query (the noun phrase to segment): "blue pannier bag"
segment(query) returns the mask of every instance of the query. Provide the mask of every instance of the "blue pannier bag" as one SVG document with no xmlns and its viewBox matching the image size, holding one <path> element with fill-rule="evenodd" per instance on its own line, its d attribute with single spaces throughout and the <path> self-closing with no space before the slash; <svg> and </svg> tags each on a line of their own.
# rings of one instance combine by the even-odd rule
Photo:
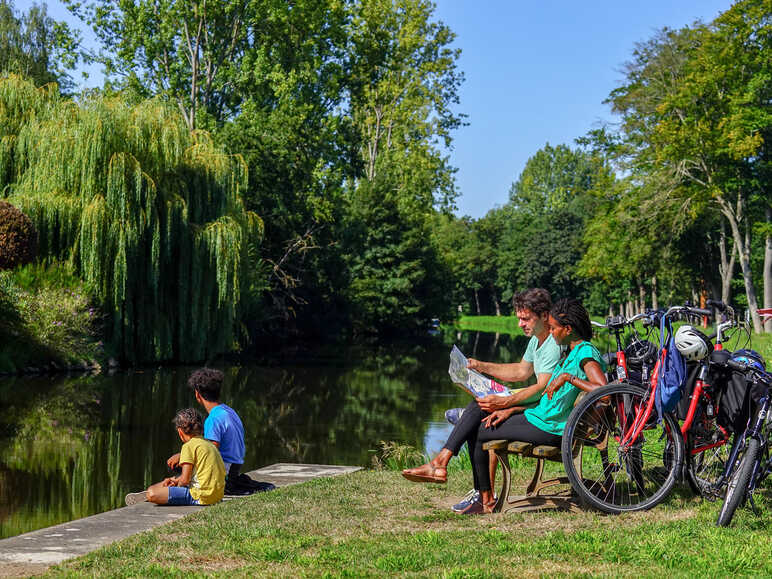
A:
<svg viewBox="0 0 772 579">
<path fill-rule="evenodd" d="M 659 370 L 655 402 L 660 420 L 663 414 L 674 410 L 681 398 L 684 384 L 686 380 L 686 366 L 685 361 L 676 347 L 671 322 L 667 320 L 667 326 L 663 315 L 660 331 L 660 348 L 666 348 L 662 362 Z"/>
</svg>

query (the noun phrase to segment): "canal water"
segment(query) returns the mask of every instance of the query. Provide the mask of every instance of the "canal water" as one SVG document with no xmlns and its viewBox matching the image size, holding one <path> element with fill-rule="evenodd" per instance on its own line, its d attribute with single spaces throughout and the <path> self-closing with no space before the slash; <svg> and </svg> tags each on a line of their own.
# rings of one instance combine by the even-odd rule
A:
<svg viewBox="0 0 772 579">
<path fill-rule="evenodd" d="M 258 365 L 220 366 L 226 377 L 222 399 L 239 412 L 246 429 L 245 472 L 277 461 L 368 466 L 381 441 L 398 441 L 432 453 L 439 449 L 452 428 L 443 420 L 446 408 L 465 405 L 471 398 L 451 383 L 447 374 L 449 347 L 456 342 L 468 356 L 491 361 L 518 361 L 528 343 L 526 337 L 455 331 L 428 338 L 419 344 L 360 345 L 294 352 Z M 197 405 L 185 381 L 194 367 L 173 367 L 90 376 L 9 378 L 0 380 L 0 539 L 123 506 L 125 493 L 140 490 L 168 475 L 165 460 L 179 449 L 181 443 L 170 421 L 178 409 Z"/>
</svg>

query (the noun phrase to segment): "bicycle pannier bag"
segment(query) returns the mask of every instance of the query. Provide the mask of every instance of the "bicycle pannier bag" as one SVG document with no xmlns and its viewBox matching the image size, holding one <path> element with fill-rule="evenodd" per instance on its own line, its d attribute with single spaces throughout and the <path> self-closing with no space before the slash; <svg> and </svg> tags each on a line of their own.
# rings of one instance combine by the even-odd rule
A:
<svg viewBox="0 0 772 579">
<path fill-rule="evenodd" d="M 660 366 L 657 387 L 655 403 L 660 419 L 663 413 L 674 411 L 681 398 L 683 385 L 686 379 L 686 363 L 676 347 L 671 323 L 663 319 L 660 331 L 661 348 L 665 350 L 660 354 L 664 357 Z"/>
</svg>

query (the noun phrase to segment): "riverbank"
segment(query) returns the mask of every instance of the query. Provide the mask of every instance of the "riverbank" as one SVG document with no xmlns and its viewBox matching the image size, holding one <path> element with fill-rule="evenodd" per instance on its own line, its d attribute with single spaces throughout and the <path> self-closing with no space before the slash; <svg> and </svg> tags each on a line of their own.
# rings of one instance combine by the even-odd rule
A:
<svg viewBox="0 0 772 579">
<path fill-rule="evenodd" d="M 103 318 L 82 282 L 63 264 L 50 266 L 30 265 L 12 271 L 0 272 L 0 374 L 31 374 L 68 371 L 97 371 L 106 364 L 109 357 L 101 337 Z"/>
<path fill-rule="evenodd" d="M 767 506 L 759 518 L 743 508 L 729 529 L 714 527 L 718 505 L 693 498 L 688 490 L 683 488 L 662 505 L 648 512 L 606 517 L 590 510 L 581 513 L 551 512 L 462 517 L 447 508 L 470 488 L 471 473 L 454 471 L 447 486 L 411 484 L 393 470 L 369 470 L 342 477 L 315 480 L 305 484 L 218 505 L 149 532 L 140 534 L 48 570 L 50 576 L 139 576 L 202 573 L 272 576 L 372 576 L 412 574 L 418 576 L 511 576 L 526 577 L 546 575 L 687 576 L 771 575 L 772 563 L 768 556 L 769 491 L 762 500 Z M 518 476 L 524 483 L 528 473 L 520 470 Z"/>
<path fill-rule="evenodd" d="M 202 507 L 190 506 L 160 507 L 144 501 L 129 507 L 120 508 L 0 541 L 0 576 L 28 576 L 45 572 L 48 566 L 88 553 L 117 541 L 200 511 Z M 341 476 L 358 471 L 362 467 L 279 463 L 246 473 L 254 479 L 272 483 L 278 488 L 301 483 L 321 477 Z M 241 499 L 245 497 L 226 497 L 225 501 Z"/>
</svg>

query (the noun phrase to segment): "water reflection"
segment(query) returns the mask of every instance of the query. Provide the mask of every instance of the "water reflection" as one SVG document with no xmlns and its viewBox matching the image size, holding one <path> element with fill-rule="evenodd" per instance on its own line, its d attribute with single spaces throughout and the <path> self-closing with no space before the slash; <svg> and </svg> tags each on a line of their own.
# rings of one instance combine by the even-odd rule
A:
<svg viewBox="0 0 772 579">
<path fill-rule="evenodd" d="M 455 342 L 470 356 L 497 361 L 519 360 L 527 342 L 527 338 L 465 332 L 461 335 L 445 333 L 421 344 L 358 345 L 346 348 L 298 352 L 263 364 L 223 368 L 226 378 L 223 399 L 240 413 L 245 426 L 247 452 L 245 468 L 252 469 L 279 461 L 367 465 L 380 441 L 396 440 L 435 452 L 451 429 L 442 419 L 446 408 L 465 405 L 470 397 L 450 383 L 447 374 L 449 345 Z M 165 459 L 178 450 L 180 443 L 170 423 L 177 409 L 196 404 L 185 383 L 192 368 L 182 367 L 88 377 L 7 379 L 0 382 L 0 538 L 101 512 L 122 505 L 124 493 L 141 489 L 166 475 Z"/>
</svg>

